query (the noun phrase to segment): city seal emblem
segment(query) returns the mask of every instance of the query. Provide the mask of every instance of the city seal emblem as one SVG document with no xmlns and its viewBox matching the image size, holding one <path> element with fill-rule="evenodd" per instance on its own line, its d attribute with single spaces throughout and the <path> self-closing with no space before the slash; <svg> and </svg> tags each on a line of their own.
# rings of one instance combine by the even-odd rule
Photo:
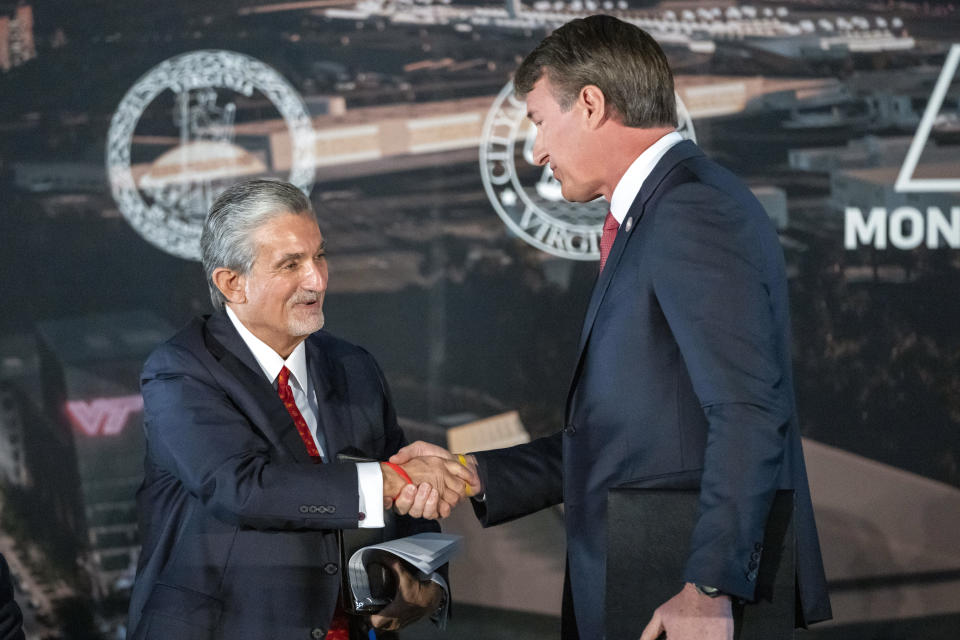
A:
<svg viewBox="0 0 960 640">
<path fill-rule="evenodd" d="M 214 199 L 233 182 L 259 175 L 286 174 L 290 182 L 309 195 L 315 176 L 315 138 L 311 120 L 302 98 L 276 70 L 249 56 L 224 50 L 202 50 L 179 55 L 164 61 L 145 74 L 126 93 L 113 116 L 108 133 L 106 167 L 112 195 L 125 219 L 146 241 L 175 256 L 196 261 L 200 255 L 199 240 L 205 216 Z M 286 126 L 285 132 L 272 125 L 278 112 Z"/>
<path fill-rule="evenodd" d="M 496 212 L 511 231 L 531 245 L 556 256 L 577 260 L 599 260 L 599 241 L 608 203 L 601 198 L 589 203 L 571 203 L 563 199 L 560 184 L 554 177 L 549 166 L 542 167 L 534 165 L 533 152 L 536 130 L 527 118 L 525 102 L 516 97 L 512 81 L 501 90 L 490 109 L 484 123 L 480 145 L 480 170 L 485 191 Z M 691 118 L 678 95 L 678 130 L 684 137 L 696 141 Z"/>
</svg>

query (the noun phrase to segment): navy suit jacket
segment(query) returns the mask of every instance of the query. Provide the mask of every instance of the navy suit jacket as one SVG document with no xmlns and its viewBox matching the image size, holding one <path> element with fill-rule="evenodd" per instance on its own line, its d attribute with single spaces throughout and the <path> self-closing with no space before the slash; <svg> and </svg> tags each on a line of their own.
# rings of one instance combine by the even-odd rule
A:
<svg viewBox="0 0 960 640">
<path fill-rule="evenodd" d="M 0 553 L 0 640 L 24 640 L 24 633 L 22 629 L 22 613 L 15 600 L 14 588 L 9 567 L 5 558 Z"/>
<path fill-rule="evenodd" d="M 793 392 L 785 263 L 777 236 L 762 206 L 738 178 L 706 158 L 695 144 L 686 140 L 670 149 L 645 181 L 619 231 L 605 267 L 595 285 L 585 319 L 562 432 L 519 447 L 477 454 L 487 502 L 475 506 L 484 524 L 496 524 L 563 501 L 568 545 L 568 585 L 580 638 L 593 639 L 603 635 L 608 489 L 622 485 L 674 488 L 700 487 L 700 507 L 684 578 L 750 600 L 755 593 L 756 563 L 775 490 L 794 489 L 798 578 L 803 624 L 831 617 L 802 452 Z M 565 618 L 569 619 L 570 598 L 565 596 Z"/>
<path fill-rule="evenodd" d="M 283 403 L 224 312 L 194 321 L 151 354 L 142 373 L 146 443 L 145 479 L 138 493 L 143 548 L 130 604 L 129 627 L 133 639 L 294 638 L 323 637 L 332 617 L 342 578 L 336 530 L 356 528 L 361 517 L 355 464 L 313 464 Z M 318 423 L 329 453 L 351 448 L 383 461 L 405 444 L 382 372 L 370 354 L 321 330 L 306 339 L 307 362 L 319 409 Z M 398 517 L 401 535 L 436 525 Z"/>
</svg>

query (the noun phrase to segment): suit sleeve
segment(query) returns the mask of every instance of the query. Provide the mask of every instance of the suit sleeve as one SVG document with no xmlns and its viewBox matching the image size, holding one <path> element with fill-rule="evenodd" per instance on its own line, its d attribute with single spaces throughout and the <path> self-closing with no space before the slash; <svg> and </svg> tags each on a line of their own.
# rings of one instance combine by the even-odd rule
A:
<svg viewBox="0 0 960 640">
<path fill-rule="evenodd" d="M 762 213 L 746 211 L 758 204 L 743 202 L 704 184 L 688 184 L 671 191 L 661 203 L 655 223 L 656 242 L 650 242 L 655 296 L 673 334 L 708 423 L 698 519 L 694 531 L 684 580 L 719 588 L 726 593 L 748 599 L 754 598 L 756 571 L 765 525 L 777 486 L 784 453 L 786 429 L 793 411 L 792 392 L 778 341 L 779 331 L 770 298 L 770 286 L 786 286 L 764 280 L 776 271 L 762 261 L 781 249 L 764 244 L 778 241 Z"/>
<path fill-rule="evenodd" d="M 261 529 L 298 529 L 353 528 L 357 526 L 359 499 L 357 473 L 354 465 L 334 464 L 313 465 L 273 459 L 268 441 L 237 408 L 199 361 L 185 349 L 165 344 L 154 353 L 145 366 L 142 382 L 148 460 L 178 481 L 216 518 L 237 525 Z"/>
<path fill-rule="evenodd" d="M 478 468 L 485 494 L 485 502 L 471 501 L 477 516 L 485 527 L 509 521 L 562 502 L 562 431 L 552 435 L 540 438 L 529 443 L 502 449 L 474 453 L 478 462 Z"/>
</svg>

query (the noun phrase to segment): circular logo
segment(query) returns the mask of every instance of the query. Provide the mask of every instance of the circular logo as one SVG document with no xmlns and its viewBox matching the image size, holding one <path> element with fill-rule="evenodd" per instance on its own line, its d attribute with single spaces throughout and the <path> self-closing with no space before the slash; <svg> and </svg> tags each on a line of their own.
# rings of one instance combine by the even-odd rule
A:
<svg viewBox="0 0 960 640">
<path fill-rule="evenodd" d="M 488 113 L 483 129 L 480 147 L 480 166 L 484 188 L 495 210 L 512 232 L 531 245 L 556 256 L 578 260 L 599 260 L 599 241 L 609 204 L 601 198 L 588 203 L 572 203 L 563 199 L 560 185 L 549 166 L 535 166 L 533 156 L 536 128 L 527 118 L 525 102 L 516 97 L 511 81 L 501 90 Z M 685 138 L 695 141 L 695 134 L 690 117 L 678 94 L 677 99 L 679 131 Z"/>
<path fill-rule="evenodd" d="M 247 55 L 221 50 L 204 50 L 183 54 L 160 63 L 137 81 L 125 95 L 113 117 L 108 134 L 106 165 L 112 194 L 123 216 L 142 237 L 162 250 L 181 258 L 199 260 L 199 242 L 203 223 L 212 201 L 228 186 L 245 178 L 289 170 L 288 180 L 309 195 L 315 175 L 314 134 L 309 115 L 301 97 L 276 70 Z M 275 119 L 275 114 L 261 115 L 261 95 L 277 110 L 285 123 L 289 138 L 284 140 L 265 118 Z M 238 104 L 253 115 L 252 120 L 238 123 Z M 238 144 L 237 133 L 243 135 L 244 145 Z M 285 154 L 282 160 L 273 154 Z"/>
</svg>

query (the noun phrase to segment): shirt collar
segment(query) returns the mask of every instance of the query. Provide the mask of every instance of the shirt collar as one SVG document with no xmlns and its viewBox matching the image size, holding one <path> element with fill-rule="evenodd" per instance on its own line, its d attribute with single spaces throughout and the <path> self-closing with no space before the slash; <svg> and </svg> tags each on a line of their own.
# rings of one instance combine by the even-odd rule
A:
<svg viewBox="0 0 960 640">
<path fill-rule="evenodd" d="M 254 356 L 269 381 L 275 382 L 281 370 L 285 366 L 290 370 L 292 383 L 298 385 L 301 390 L 305 390 L 309 384 L 308 372 L 306 360 L 305 341 L 301 341 L 286 360 L 285 360 L 275 351 L 246 328 L 231 308 L 227 305 L 226 313 L 242 339 Z"/>
<path fill-rule="evenodd" d="M 664 135 L 641 153 L 630 166 L 619 181 L 612 194 L 610 204 L 610 212 L 621 225 L 643 184 L 657 164 L 670 148 L 684 139 L 676 130 Z"/>
</svg>

